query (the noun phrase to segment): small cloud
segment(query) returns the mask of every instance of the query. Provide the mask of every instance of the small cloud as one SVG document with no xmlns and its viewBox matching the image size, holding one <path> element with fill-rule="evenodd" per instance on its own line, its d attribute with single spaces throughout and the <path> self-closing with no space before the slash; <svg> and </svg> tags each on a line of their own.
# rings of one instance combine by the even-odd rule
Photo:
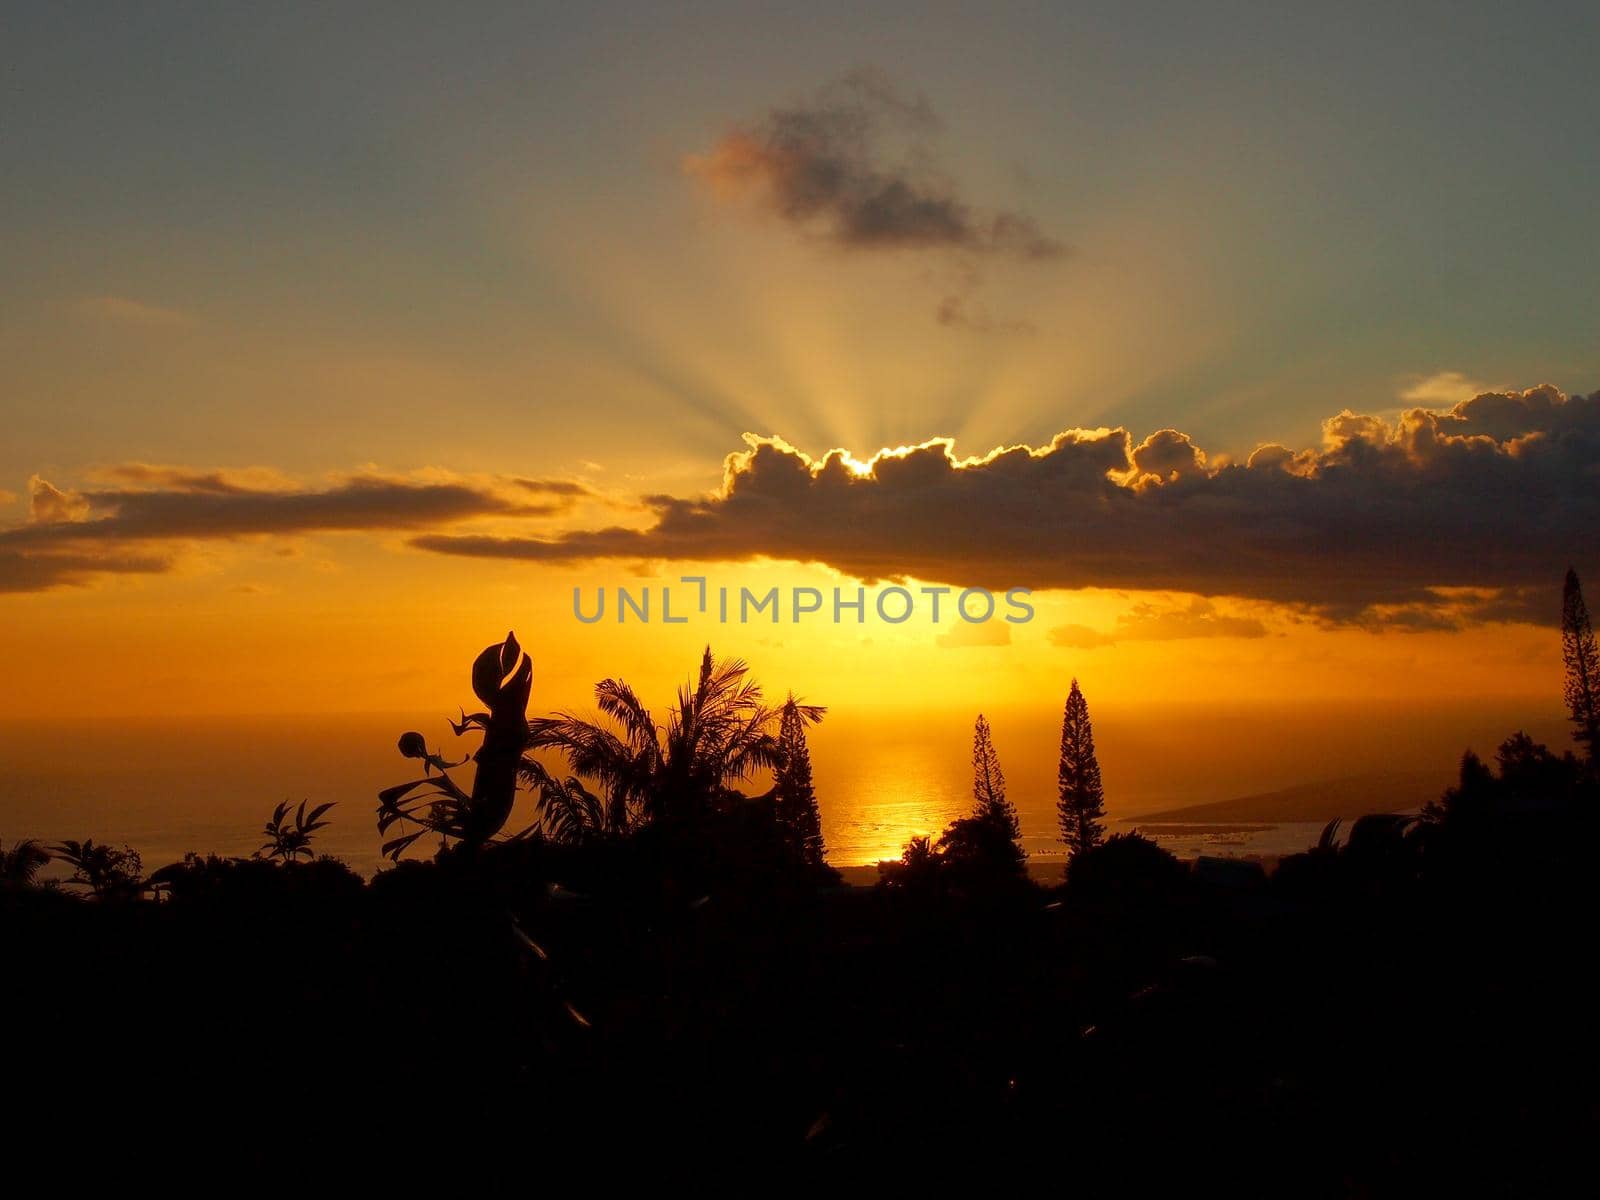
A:
<svg viewBox="0 0 1600 1200">
<path fill-rule="evenodd" d="M 43 524 L 82 522 L 89 517 L 90 501 L 82 494 L 57 488 L 47 480 L 35 475 L 29 479 L 30 513 L 33 522 Z"/>
<path fill-rule="evenodd" d="M 936 638 L 937 646 L 947 649 L 958 649 L 984 647 L 999 647 L 1011 644 L 1011 626 L 1003 620 L 992 620 L 979 623 L 960 621 Z"/>
<path fill-rule="evenodd" d="M 1049 638 L 1057 646 L 1085 649 L 1114 645 L 1118 642 L 1187 640 L 1206 638 L 1259 638 L 1267 636 L 1267 628 L 1257 619 L 1219 613 L 1211 601 L 1196 596 L 1188 605 L 1165 607 L 1150 603 L 1137 604 L 1118 617 L 1113 631 L 1103 632 L 1081 625 L 1063 625 L 1050 630 Z"/>
<path fill-rule="evenodd" d="M 275 469 L 259 467 L 199 470 L 180 466 L 142 463 L 137 461 L 93 468 L 88 475 L 95 480 L 131 484 L 146 488 L 227 495 L 240 495 L 253 492 L 288 491 L 294 488 L 293 482 Z"/>
<path fill-rule="evenodd" d="M 979 333 L 1031 334 L 1037 332 L 1036 327 L 1030 322 L 1018 320 L 1004 320 L 993 317 L 982 302 L 960 293 L 954 293 L 942 299 L 936 311 L 936 319 L 942 326 L 967 329 Z"/>
<path fill-rule="evenodd" d="M 1207 455 L 1185 434 L 1170 428 L 1153 433 L 1131 451 L 1134 466 L 1139 473 L 1155 477 L 1155 482 L 1165 484 L 1174 482 L 1187 475 L 1204 474 L 1207 466 Z"/>
<path fill-rule="evenodd" d="M 113 295 L 102 295 L 82 299 L 77 306 L 77 311 L 86 318 L 113 324 L 153 329 L 173 329 L 191 326 L 195 318 L 181 310 L 160 306 Z"/>
<path fill-rule="evenodd" d="M 543 503 L 522 506 L 523 515 L 539 516 L 558 515 L 571 512 L 580 500 L 593 497 L 594 493 L 586 486 L 575 481 L 516 478 L 511 481 L 514 486 L 523 491 L 544 498 Z"/>
<path fill-rule="evenodd" d="M 771 109 L 762 119 L 733 126 L 706 153 L 686 156 L 682 169 L 721 203 L 750 203 L 801 232 L 849 252 L 931 252 L 966 260 L 1002 258 L 1035 263 L 1063 258 L 1067 247 L 1024 211 L 971 205 L 938 163 L 928 141 L 940 126 L 925 98 L 905 98 L 874 72 L 860 71 L 833 82 L 806 101 Z M 965 296 L 947 297 L 936 313 L 941 324 L 985 331 L 1013 331 L 1019 323 L 992 320 Z"/>
<path fill-rule="evenodd" d="M 16 553 L 0 547 L 0 593 L 38 592 L 65 586 L 86 586 L 99 577 L 109 575 L 161 574 L 171 570 L 171 559 L 150 555 L 62 553 Z"/>
<path fill-rule="evenodd" d="M 1475 381 L 1457 371 L 1444 371 L 1416 378 L 1400 392 L 1400 398 L 1410 403 L 1428 406 L 1453 406 L 1494 390 L 1491 386 Z"/>
<path fill-rule="evenodd" d="M 1082 624 L 1066 624 L 1050 629 L 1048 636 L 1051 643 L 1059 647 L 1079 649 L 1094 649 L 1115 644 L 1115 637 Z"/>
</svg>

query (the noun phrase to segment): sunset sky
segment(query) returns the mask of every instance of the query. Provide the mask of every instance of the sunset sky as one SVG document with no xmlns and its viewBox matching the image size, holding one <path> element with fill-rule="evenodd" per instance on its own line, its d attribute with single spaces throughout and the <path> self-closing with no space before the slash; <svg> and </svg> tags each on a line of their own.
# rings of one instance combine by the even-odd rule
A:
<svg viewBox="0 0 1600 1200">
<path fill-rule="evenodd" d="M 1599 10 L 1592 4 L 467 5 L 19 5 L 3 17 L 0 143 L 0 630 L 3 717 L 455 711 L 472 654 L 513 627 L 535 658 L 535 708 L 582 705 L 594 679 L 620 673 L 663 703 L 705 642 L 750 659 L 765 681 L 853 716 L 1058 710 L 1072 676 L 1104 712 L 1205 701 L 1274 707 L 1378 701 L 1397 710 L 1478 696 L 1544 718 L 1559 710 L 1559 585 L 1570 562 L 1600 591 Z M 749 587 L 1033 587 L 1032 623 L 846 623 L 583 625 L 572 617 L 572 589 L 658 588 L 688 574 Z"/>
</svg>

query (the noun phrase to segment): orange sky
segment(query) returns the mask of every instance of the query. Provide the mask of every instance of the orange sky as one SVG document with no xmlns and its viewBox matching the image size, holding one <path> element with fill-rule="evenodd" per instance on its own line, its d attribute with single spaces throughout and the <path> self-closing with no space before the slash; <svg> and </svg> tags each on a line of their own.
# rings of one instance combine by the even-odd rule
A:
<svg viewBox="0 0 1600 1200">
<path fill-rule="evenodd" d="M 750 659 L 761 679 L 862 719 L 1056 710 L 1075 676 L 1098 712 L 1161 704 L 1486 703 L 1547 717 L 1561 677 L 1551 618 L 1567 564 L 1600 576 L 1591 505 L 1597 402 L 1590 195 L 1592 78 L 1565 26 L 1524 17 L 1514 44 L 1393 19 L 1381 32 L 1302 14 L 1232 40 L 1261 57 L 1241 64 L 1164 43 L 1118 10 L 996 22 L 942 9 L 917 13 L 918 39 L 844 15 L 687 14 L 661 28 L 583 8 L 540 19 L 510 9 L 450 36 L 398 13 L 380 29 L 333 29 L 305 14 L 229 15 L 204 28 L 128 12 L 92 29 L 41 14 L 8 39 L 9 137 L 0 254 L 8 292 L 0 339 L 0 717 L 445 711 L 466 700 L 464 665 L 512 627 L 535 657 L 535 707 L 582 706 L 595 679 L 618 673 L 663 702 L 705 645 Z M 1035 588 L 1036 620 L 1019 626 L 851 625 L 582 625 L 571 616 L 572 588 L 659 587 L 689 573 L 749 588 L 855 587 L 853 576 Z M 837 448 L 859 463 L 942 436 L 951 450 L 886 457 L 845 502 L 818 485 L 786 510 L 783 491 Z M 460 537 L 513 539 L 532 560 L 461 556 Z M 764 470 L 724 475 L 745 434 L 770 439 Z M 1559 184 L 1528 186 L 1559 150 L 1569 173 Z"/>
</svg>

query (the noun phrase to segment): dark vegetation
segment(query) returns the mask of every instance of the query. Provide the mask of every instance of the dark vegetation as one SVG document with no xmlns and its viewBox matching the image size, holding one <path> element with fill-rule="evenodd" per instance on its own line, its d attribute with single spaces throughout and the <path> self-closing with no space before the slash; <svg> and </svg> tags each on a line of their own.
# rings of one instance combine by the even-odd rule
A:
<svg viewBox="0 0 1600 1200">
<path fill-rule="evenodd" d="M 514 638 L 486 649 L 472 675 L 485 711 L 461 716 L 457 732 L 482 735 L 470 789 L 449 774 L 463 768 L 408 732 L 399 747 L 425 774 L 381 794 L 378 822 L 394 865 L 367 882 L 311 847 L 327 808 L 275 811 L 255 859 L 189 858 L 146 875 L 135 853 L 86 842 L 0 846 L 0 894 L 16 1161 L 32 1156 L 73 1179 L 231 1187 L 256 1177 L 322 1183 L 331 1168 L 364 1185 L 519 1186 L 574 1177 L 600 1188 L 625 1176 L 744 1171 L 748 1190 L 852 1186 L 863 1171 L 1056 1178 L 1136 1192 L 1162 1181 L 1240 1194 L 1561 1193 L 1587 1174 L 1600 1100 L 1591 984 L 1600 778 L 1594 761 L 1595 645 L 1572 577 L 1566 601 L 1567 691 L 1581 756 L 1509 737 L 1490 766 L 1468 752 L 1457 784 L 1419 816 L 1372 814 L 1265 874 L 1250 864 L 1183 864 L 1138 834 L 1102 836 L 1103 797 L 1086 704 L 1075 683 L 1064 716 L 1059 802 L 1070 865 L 1057 888 L 1031 884 L 987 721 L 974 729 L 974 811 L 883 867 L 877 888 L 843 888 L 825 864 L 804 732 L 824 711 L 794 699 L 769 706 L 742 663 L 706 657 L 663 721 L 618 679 L 596 687 L 597 715 L 525 719 L 530 669 Z M 539 823 L 505 831 L 517 783 L 536 793 Z M 40 884 L 50 854 L 74 868 L 69 883 Z"/>
</svg>

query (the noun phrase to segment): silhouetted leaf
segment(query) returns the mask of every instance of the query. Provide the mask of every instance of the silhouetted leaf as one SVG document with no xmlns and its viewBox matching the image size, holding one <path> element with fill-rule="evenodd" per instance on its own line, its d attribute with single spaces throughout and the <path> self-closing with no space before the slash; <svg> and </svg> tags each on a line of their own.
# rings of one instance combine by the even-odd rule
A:
<svg viewBox="0 0 1600 1200">
<path fill-rule="evenodd" d="M 426 777 L 383 790 L 378 795 L 381 804 L 387 807 L 392 805 L 401 798 L 415 789 L 427 785 L 431 785 L 436 782 L 432 779 Z"/>
<path fill-rule="evenodd" d="M 500 664 L 501 643 L 484 648 L 473 664 L 471 678 L 473 691 L 484 703 L 492 708 L 498 699 L 501 679 L 505 676 Z"/>
</svg>

